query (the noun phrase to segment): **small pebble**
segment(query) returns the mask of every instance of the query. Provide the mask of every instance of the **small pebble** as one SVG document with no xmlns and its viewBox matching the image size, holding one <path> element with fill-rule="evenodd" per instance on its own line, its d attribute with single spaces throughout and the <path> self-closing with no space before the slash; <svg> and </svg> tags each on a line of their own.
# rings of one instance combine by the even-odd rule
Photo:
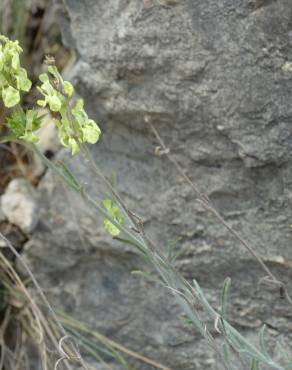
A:
<svg viewBox="0 0 292 370">
<path fill-rule="evenodd" d="M 31 233 L 35 228 L 39 218 L 39 210 L 38 199 L 36 191 L 30 183 L 26 179 L 22 178 L 18 178 L 11 181 L 7 187 L 5 192 L 2 196 L 0 200 L 0 206 L 5 217 L 9 222 L 18 227 L 25 233 Z"/>
</svg>

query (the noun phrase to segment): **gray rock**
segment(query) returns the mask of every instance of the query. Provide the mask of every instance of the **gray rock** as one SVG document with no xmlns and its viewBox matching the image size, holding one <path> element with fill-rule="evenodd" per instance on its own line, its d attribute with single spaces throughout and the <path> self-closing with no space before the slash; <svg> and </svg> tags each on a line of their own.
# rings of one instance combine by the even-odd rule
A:
<svg viewBox="0 0 292 370">
<path fill-rule="evenodd" d="M 184 167 L 187 173 L 210 198 L 232 226 L 246 238 L 280 279 L 289 282 L 292 277 L 291 263 L 292 177 L 291 167 L 292 131 L 292 74 L 287 66 L 292 60 L 292 43 L 291 0 L 271 1 L 187 0 L 178 2 L 110 0 L 106 2 L 67 0 L 62 6 L 62 27 L 65 43 L 74 46 L 79 57 L 71 76 L 91 115 L 100 122 L 103 133 L 100 143 L 92 148 L 92 152 L 101 169 L 110 177 L 114 171 L 118 176 L 118 188 L 128 205 L 144 219 L 147 232 L 163 251 L 167 240 L 179 238 L 177 267 L 188 280 L 197 279 L 212 303 L 218 307 L 220 289 L 226 276 L 230 276 L 233 282 L 229 313 L 230 320 L 248 339 L 253 340 L 255 333 L 264 322 L 268 322 L 271 335 L 282 333 L 291 340 L 291 310 L 275 289 L 270 291 L 257 283 L 265 274 L 248 253 L 214 219 L 195 202 L 195 196 L 166 158 L 154 156 L 156 142 L 145 121 L 145 116 L 155 124 L 175 157 Z M 130 271 L 148 268 L 130 249 L 111 241 L 103 232 L 102 220 L 71 194 L 67 194 L 49 172 L 39 187 L 43 193 L 42 221 L 27 247 L 27 258 L 42 283 L 51 293 L 51 299 L 71 313 L 116 340 L 177 370 L 187 370 L 216 368 L 216 359 L 199 335 L 178 320 L 181 312 L 167 291 L 132 275 Z M 73 158 L 62 152 L 60 158 L 67 161 L 93 193 L 100 190 L 86 164 L 77 156 Z M 210 330 L 216 335 L 214 324 L 210 323 Z"/>
<path fill-rule="evenodd" d="M 35 190 L 26 179 L 22 178 L 16 178 L 10 182 L 1 198 L 1 208 L 4 215 L 8 221 L 14 225 L 19 227 L 22 231 L 26 233 L 30 233 L 34 230 L 36 225 L 38 221 L 38 210 L 39 212 L 38 199 L 37 194 Z"/>
<path fill-rule="evenodd" d="M 6 220 L 4 219 L 6 219 L 1 207 L 0 208 L 0 223 L 4 221 Z M 1 201 L 0 203 L 1 205 Z"/>
</svg>

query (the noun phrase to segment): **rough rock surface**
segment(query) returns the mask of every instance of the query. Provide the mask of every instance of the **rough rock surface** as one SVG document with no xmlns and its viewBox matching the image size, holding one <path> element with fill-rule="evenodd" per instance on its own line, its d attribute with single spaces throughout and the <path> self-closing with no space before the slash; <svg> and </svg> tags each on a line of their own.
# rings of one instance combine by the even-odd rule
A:
<svg viewBox="0 0 292 370">
<path fill-rule="evenodd" d="M 162 249 L 168 240 L 180 237 L 178 248 L 181 254 L 176 265 L 188 280 L 196 277 L 212 303 L 218 303 L 219 290 L 226 276 L 231 276 L 233 283 L 230 311 L 231 322 L 248 338 L 265 322 L 269 325 L 270 334 L 291 336 L 291 310 L 280 297 L 277 291 L 269 291 L 257 283 L 265 274 L 246 251 L 206 212 L 195 201 L 195 196 L 166 159 L 153 155 L 156 143 L 144 119 L 146 114 L 161 133 L 176 159 L 183 165 L 187 173 L 209 196 L 231 225 L 250 242 L 279 278 L 291 283 L 292 157 L 292 74 L 287 67 L 292 60 L 292 1 L 220 0 L 143 1 L 131 0 L 67 0 L 59 4 L 64 42 L 76 49 L 78 60 L 72 71 L 72 79 L 83 97 L 92 116 L 100 121 L 103 135 L 100 143 L 93 148 L 93 154 L 102 169 L 110 176 L 114 171 L 118 176 L 118 187 L 130 207 L 143 217 L 147 231 Z M 130 274 L 132 270 L 145 269 L 143 263 L 131 250 L 112 242 L 104 233 L 98 218 L 77 199 L 67 194 L 49 173 L 42 182 L 43 199 L 42 222 L 27 247 L 27 259 L 54 301 L 112 338 L 177 370 L 186 370 L 215 368 L 216 360 L 197 333 L 183 326 L 177 318 L 180 312 L 168 292 Z M 78 157 L 71 159 L 63 152 L 60 157 L 67 160 L 93 191 L 97 190 L 92 175 Z"/>
<path fill-rule="evenodd" d="M 1 206 L 0 209 L 0 223 L 4 221 L 5 221 L 5 216 L 3 212 Z"/>
</svg>

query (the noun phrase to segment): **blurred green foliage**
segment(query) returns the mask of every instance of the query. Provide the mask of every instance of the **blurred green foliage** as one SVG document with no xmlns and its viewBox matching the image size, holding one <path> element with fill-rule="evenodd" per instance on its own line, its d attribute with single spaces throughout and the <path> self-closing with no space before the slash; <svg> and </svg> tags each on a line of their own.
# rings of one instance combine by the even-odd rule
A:
<svg viewBox="0 0 292 370">
<path fill-rule="evenodd" d="M 1 0 L 0 5 L 0 33 L 5 35 L 14 40 L 18 40 L 21 46 L 25 46 L 25 38 L 26 26 L 28 19 L 28 13 L 25 0 Z"/>
</svg>

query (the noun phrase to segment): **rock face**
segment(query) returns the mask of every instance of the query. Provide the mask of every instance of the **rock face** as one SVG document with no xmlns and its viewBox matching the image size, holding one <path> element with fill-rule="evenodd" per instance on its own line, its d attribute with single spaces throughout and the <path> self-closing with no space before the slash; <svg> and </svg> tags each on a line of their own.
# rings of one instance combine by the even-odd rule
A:
<svg viewBox="0 0 292 370">
<path fill-rule="evenodd" d="M 218 304 L 219 291 L 226 276 L 231 276 L 233 284 L 229 314 L 232 322 L 245 336 L 252 338 L 256 330 L 265 322 L 269 324 L 271 334 L 291 336 L 291 310 L 275 291 L 269 291 L 257 283 L 265 274 L 247 252 L 205 211 L 195 201 L 195 196 L 166 158 L 154 156 L 156 142 L 145 120 L 146 116 L 158 129 L 175 157 L 183 166 L 188 174 L 211 199 L 232 226 L 248 240 L 280 279 L 291 283 L 292 158 L 292 74 L 288 67 L 292 61 L 292 1 L 192 0 L 169 1 L 139 0 L 66 0 L 58 5 L 65 44 L 76 49 L 78 57 L 71 76 L 80 94 L 84 97 L 91 116 L 99 121 L 103 132 L 102 140 L 93 149 L 94 158 L 107 175 L 118 174 L 118 188 L 129 206 L 144 218 L 146 230 L 162 249 L 168 240 L 180 238 L 177 248 L 180 252 L 177 266 L 187 279 L 197 279 L 213 304 Z M 200 337 L 190 329 L 184 327 L 178 319 L 180 311 L 167 291 L 130 274 L 132 270 L 145 269 L 143 262 L 129 249 L 112 242 L 104 233 L 97 217 L 77 199 L 67 194 L 49 172 L 40 186 L 43 193 L 42 223 L 27 246 L 27 258 L 44 287 L 50 288 L 51 298 L 76 316 L 129 347 L 151 357 L 175 370 L 213 369 L 217 360 Z M 63 151 L 59 157 L 66 159 L 93 191 L 97 190 L 91 173 L 79 158 L 70 159 Z M 140 365 L 139 369 L 151 369 L 146 365 Z"/>
</svg>

